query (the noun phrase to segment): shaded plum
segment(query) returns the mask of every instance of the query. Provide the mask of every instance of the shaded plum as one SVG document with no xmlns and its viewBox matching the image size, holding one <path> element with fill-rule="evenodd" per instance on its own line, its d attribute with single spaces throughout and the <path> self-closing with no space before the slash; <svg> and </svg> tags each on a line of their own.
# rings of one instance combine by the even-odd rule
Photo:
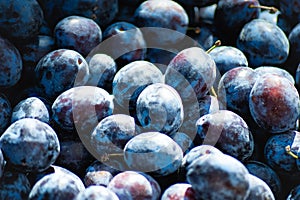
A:
<svg viewBox="0 0 300 200">
<path fill-rule="evenodd" d="M 5 130 L 10 124 L 11 117 L 12 113 L 12 107 L 10 101 L 4 93 L 0 93 L 0 111 L 1 109 L 0 116 L 0 137 Z"/>
<path fill-rule="evenodd" d="M 275 198 L 270 188 L 264 181 L 257 177 L 251 174 L 248 174 L 247 178 L 248 178 L 250 185 L 250 189 L 249 187 L 250 192 L 246 199 L 247 200 L 254 200 L 252 199 L 259 200 L 267 200 L 265 199 L 271 200 L 275 200 Z"/>
<path fill-rule="evenodd" d="M 184 155 L 189 152 L 193 147 L 194 149 L 194 146 L 193 139 L 188 135 L 182 132 L 175 132 L 169 135 L 181 148 L 183 152 L 183 156 Z"/>
</svg>

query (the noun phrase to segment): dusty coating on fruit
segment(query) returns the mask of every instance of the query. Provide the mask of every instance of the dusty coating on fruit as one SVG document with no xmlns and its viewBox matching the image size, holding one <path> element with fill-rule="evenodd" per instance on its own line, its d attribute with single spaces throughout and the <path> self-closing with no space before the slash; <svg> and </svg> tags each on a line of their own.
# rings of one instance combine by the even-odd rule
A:
<svg viewBox="0 0 300 200">
<path fill-rule="evenodd" d="M 231 199 L 242 200 L 246 198 L 249 193 L 249 182 L 247 178 L 248 171 L 242 163 L 230 156 L 226 155 L 212 154 L 208 154 L 210 155 L 205 155 L 199 159 L 196 159 L 193 163 L 189 165 L 188 169 L 187 176 L 188 183 L 190 183 L 197 194 L 203 199 L 211 200 L 216 199 Z"/>
<path fill-rule="evenodd" d="M 27 177 L 25 174 L 18 172 L 13 172 L 6 168 L 4 172 L 3 176 L 0 180 L 0 199 L 7 199 L 22 200 L 27 199 L 29 194 L 31 190 L 31 186 Z"/>
<path fill-rule="evenodd" d="M 173 173 L 180 167 L 183 156 L 183 153 L 180 146 L 168 136 L 164 134 L 157 132 L 146 132 L 138 135 L 131 139 L 126 145 L 124 149 L 125 162 L 126 162 L 130 169 L 138 171 L 148 172 L 156 176 L 164 176 Z"/>
<path fill-rule="evenodd" d="M 42 171 L 48 168 L 52 164 L 54 163 L 60 151 L 59 141 L 55 132 L 49 125 L 38 120 L 29 118 L 25 118 L 20 120 L 19 120 L 9 126 L 0 138 L 0 145 L 2 149 L 5 160 L 10 163 L 16 168 L 24 172 L 38 171 Z"/>
<path fill-rule="evenodd" d="M 14 85 L 20 80 L 23 67 L 22 59 L 19 50 L 8 40 L 4 38 L 0 37 L 0 47 L 1 45 L 0 54 L 0 87 L 10 87 Z"/>
<path fill-rule="evenodd" d="M 99 199 L 104 200 L 119 200 L 118 196 L 113 192 L 109 189 L 103 186 L 91 186 L 82 191 L 76 196 L 75 200 L 95 200 Z"/>
<path fill-rule="evenodd" d="M 178 53 L 172 60 L 169 64 L 166 71 L 165 76 L 165 83 L 175 88 L 181 97 L 181 98 L 186 100 L 192 98 L 193 94 L 199 99 L 206 95 L 213 84 L 215 80 L 216 76 L 216 66 L 213 60 L 205 51 L 200 48 L 196 47 L 192 47 L 184 50 Z M 184 83 L 188 82 L 189 84 L 188 86 Z"/>
<path fill-rule="evenodd" d="M 259 78 L 254 85 L 250 93 L 249 98 L 249 105 L 252 117 L 259 126 L 264 129 L 270 132 L 275 133 L 281 133 L 289 130 L 295 128 L 296 122 L 298 118 L 300 112 L 299 103 L 299 95 L 294 85 L 287 79 L 283 77 L 277 75 L 271 74 L 267 74 Z"/>
<path fill-rule="evenodd" d="M 107 187 L 107 186 L 112 179 L 113 177 L 111 173 L 103 170 L 104 171 L 100 171 L 88 172 L 85 174 L 84 181 L 85 186 L 88 187 L 94 185 L 103 186 Z"/>
<path fill-rule="evenodd" d="M 186 12 L 182 7 L 182 6 L 177 3 L 173 1 L 166 1 L 152 0 L 150 1 L 145 1 L 135 10 L 134 17 L 136 24 L 140 27 L 158 27 L 165 28 L 173 30 L 183 34 L 174 33 L 176 34 L 166 35 L 162 38 L 163 37 L 157 37 L 157 33 L 154 31 L 148 31 L 145 34 L 153 36 L 150 39 L 152 38 L 151 43 L 162 45 L 167 45 L 175 43 L 183 39 L 185 35 L 189 21 L 188 16 Z M 155 38 L 155 40 L 152 39 Z"/>
<path fill-rule="evenodd" d="M 251 67 L 258 67 L 262 65 L 272 65 L 281 64 L 285 62 L 288 56 L 289 52 L 289 42 L 287 37 L 283 31 L 277 26 L 264 20 L 260 19 L 254 19 L 243 27 L 238 37 L 237 42 L 237 46 L 246 56 Z"/>
<path fill-rule="evenodd" d="M 292 84 L 295 84 L 295 80 L 293 76 L 286 70 L 285 69 L 272 66 L 262 66 L 255 68 L 254 71 L 255 72 L 257 76 L 262 76 L 268 73 L 278 75 L 286 78 L 290 81 L 291 81 Z"/>
<path fill-rule="evenodd" d="M 148 86 L 142 91 L 138 97 L 136 105 L 137 117 L 142 127 L 143 132 L 152 131 L 157 131 L 162 133 L 169 134 L 177 131 L 183 122 L 184 114 L 182 102 L 180 97 L 176 90 L 168 85 L 161 83 L 155 83 Z"/>
<path fill-rule="evenodd" d="M 194 147 L 193 140 L 190 136 L 182 132 L 175 132 L 169 135 L 179 146 L 180 146 L 182 150 L 184 155 L 188 152 Z"/>
<path fill-rule="evenodd" d="M 161 198 L 161 200 L 174 200 L 178 199 L 191 200 L 196 200 L 196 195 L 190 184 L 184 183 L 179 183 L 172 185 L 165 190 Z"/>
<path fill-rule="evenodd" d="M 239 160 L 244 161 L 252 155 L 254 148 L 254 143 L 252 135 L 245 121 L 238 115 L 231 111 L 225 110 L 221 110 L 215 113 L 205 115 L 198 120 L 196 124 L 197 128 L 197 133 L 203 145 L 204 144 L 214 145 L 224 153 L 231 155 Z"/>
<path fill-rule="evenodd" d="M 116 193 L 116 194 L 119 198 L 120 199 L 136 199 L 153 200 L 157 200 L 153 197 L 157 196 L 153 192 L 150 182 L 142 175 L 137 172 L 131 171 L 125 171 L 116 175 L 111 181 L 107 187 L 109 189 Z"/>
<path fill-rule="evenodd" d="M 97 126 L 96 126 L 91 135 L 91 143 L 93 147 L 97 152 L 98 158 L 106 154 L 115 153 L 123 153 L 123 149 L 128 141 L 136 135 L 135 125 L 134 118 L 128 115 L 122 114 L 114 114 L 116 115 L 111 115 L 101 120 Z"/>
<path fill-rule="evenodd" d="M 257 177 L 251 174 L 248 174 L 247 178 L 248 178 L 250 185 L 250 189 L 249 187 L 250 192 L 247 198 L 245 199 L 250 200 L 254 199 L 259 200 L 267 200 L 265 199 L 271 200 L 275 200 L 274 194 L 272 192 L 270 188 L 264 181 Z"/>
<path fill-rule="evenodd" d="M 149 62 L 145 61 L 134 61 L 125 66 L 117 72 L 113 80 L 113 94 L 115 99 L 117 103 L 125 109 L 129 109 L 129 101 L 132 99 L 136 99 L 142 90 L 147 86 L 154 83 L 163 83 L 163 75 L 159 69 L 153 64 Z"/>
<path fill-rule="evenodd" d="M 10 124 L 11 117 L 12 113 L 12 109 L 11 104 L 6 95 L 0 93 L 0 111 L 1 109 L 0 118 L 0 135 L 2 135 L 2 134 L 5 130 Z"/>
<path fill-rule="evenodd" d="M 46 106 L 39 98 L 35 97 L 30 97 L 21 101 L 13 108 L 11 120 L 12 123 L 20 119 L 27 118 L 32 118 L 37 119 L 43 122 L 48 123 L 49 123 L 49 114 L 48 110 Z"/>
<path fill-rule="evenodd" d="M 66 173 L 53 173 L 48 175 L 47 175 L 40 179 L 33 187 L 29 195 L 29 200 L 46 199 L 51 199 L 55 200 L 64 199 L 74 199 L 80 192 L 85 190 L 85 188 L 81 180 L 74 177 Z"/>
<path fill-rule="evenodd" d="M 153 197 L 151 198 L 155 199 L 159 199 L 161 195 L 161 188 L 158 182 L 150 175 L 146 173 L 142 172 L 137 172 L 140 174 L 144 176 L 149 182 L 152 188 Z"/>
<path fill-rule="evenodd" d="M 84 56 L 88 55 L 88 53 L 102 41 L 102 32 L 98 24 L 93 20 L 85 17 L 79 16 L 68 16 L 57 23 L 54 30 L 54 37 L 58 48 L 62 48 L 74 50 Z"/>
<path fill-rule="evenodd" d="M 49 53 L 42 58 L 38 63 L 35 69 L 35 74 L 38 86 L 40 87 L 45 95 L 50 98 L 55 98 L 63 92 L 75 86 L 80 86 L 86 84 L 88 80 L 89 76 L 89 70 L 88 65 L 86 61 L 80 54 L 73 50 L 63 49 L 58 49 Z"/>
</svg>

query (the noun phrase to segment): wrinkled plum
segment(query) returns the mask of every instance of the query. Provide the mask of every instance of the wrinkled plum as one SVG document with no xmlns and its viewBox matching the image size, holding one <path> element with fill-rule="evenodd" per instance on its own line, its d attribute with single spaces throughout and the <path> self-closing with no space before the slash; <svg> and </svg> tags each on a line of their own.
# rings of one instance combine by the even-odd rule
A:
<svg viewBox="0 0 300 200">
<path fill-rule="evenodd" d="M 200 143 L 205 144 L 214 145 L 224 153 L 228 154 L 242 161 L 244 161 L 249 158 L 252 154 L 254 149 L 254 141 L 251 133 L 245 121 L 238 115 L 231 111 L 227 110 L 221 110 L 215 113 L 205 115 L 198 119 L 196 124 L 197 128 L 197 135 L 200 139 Z"/>
<path fill-rule="evenodd" d="M 47 108 L 43 101 L 36 97 L 30 97 L 25 99 L 20 102 L 14 107 L 12 111 L 11 122 L 12 123 L 18 120 L 25 118 L 32 118 L 37 119 L 45 123 L 49 123 L 49 113 Z"/>
<path fill-rule="evenodd" d="M 114 98 L 119 105 L 128 111 L 130 108 L 129 102 L 131 101 L 135 103 L 139 95 L 144 88 L 149 85 L 155 83 L 163 83 L 163 75 L 159 69 L 153 64 L 149 62 L 145 61 L 135 61 L 128 64 L 118 71 L 115 76 L 113 80 L 113 92 Z M 135 110 L 135 106 L 133 109 Z"/>
<path fill-rule="evenodd" d="M 16 85 L 18 81 L 19 81 L 21 77 L 21 73 L 23 68 L 23 64 L 20 52 L 19 51 L 10 41 L 0 36 L 0 47 L 1 45 L 0 54 L 0 87 L 10 87 Z"/>
<path fill-rule="evenodd" d="M 188 166 L 187 179 L 198 196 L 202 199 L 210 200 L 215 199 L 229 199 L 242 200 L 249 195 L 250 184 L 247 178 L 248 174 L 248 171 L 244 165 L 233 157 L 223 154 L 224 155 L 216 154 L 209 154 L 204 156 L 197 159 Z"/>
<path fill-rule="evenodd" d="M 153 200 L 158 200 L 158 195 L 154 193 L 157 192 L 152 188 L 151 184 L 146 177 L 139 173 L 134 171 L 125 171 L 116 175 L 111 181 L 107 187 L 109 189 L 116 193 L 116 194 L 119 198 L 120 199 L 134 199 Z"/>
<path fill-rule="evenodd" d="M 100 45 L 108 46 L 110 47 L 102 50 L 106 51 L 104 52 L 114 58 L 120 67 L 121 67 L 131 62 L 139 60 L 143 60 L 145 57 L 147 45 L 144 39 L 143 34 L 139 28 L 132 24 L 124 21 L 120 21 L 122 22 L 117 22 L 112 24 L 105 29 L 103 33 L 104 43 Z"/>
<path fill-rule="evenodd" d="M 286 131 L 295 128 L 298 117 L 300 112 L 299 103 L 299 95 L 294 85 L 287 79 L 281 76 L 273 74 L 266 74 L 265 76 L 259 77 L 253 86 L 249 96 L 249 107 L 253 118 L 258 125 L 262 128 L 270 132 L 275 133 L 285 132 Z"/>
<path fill-rule="evenodd" d="M 165 77 L 165 83 L 175 88 L 181 97 L 183 102 L 184 101 L 195 98 L 199 99 L 205 96 L 213 85 L 216 77 L 216 65 L 213 59 L 202 49 L 198 47 L 192 47 L 183 50 L 176 55 L 171 61 L 168 66 L 166 70 Z"/>
<path fill-rule="evenodd" d="M 182 124 L 184 115 L 182 102 L 180 97 L 176 90 L 168 85 L 161 83 L 155 83 L 148 86 L 140 93 L 137 100 L 136 105 L 137 118 L 142 127 L 143 132 L 152 131 L 157 131 L 162 133 L 169 134 L 177 131 Z"/>
<path fill-rule="evenodd" d="M 145 37 L 151 41 L 146 40 L 146 43 L 152 44 L 163 45 L 167 45 L 177 43 L 184 38 L 188 25 L 189 21 L 188 16 L 186 12 L 183 7 L 174 1 L 165 1 L 153 0 L 149 0 L 141 3 L 135 11 L 134 15 L 135 23 L 140 27 L 154 27 L 162 29 L 169 29 L 174 31 L 168 35 L 164 35 L 164 37 L 158 37 L 158 33 L 153 29 L 145 29 L 143 33 L 152 37 Z M 178 35 L 178 32 L 183 33 Z"/>
<path fill-rule="evenodd" d="M 130 169 L 139 171 L 148 172 L 156 176 L 164 176 L 173 173 L 180 167 L 183 156 L 183 153 L 180 146 L 168 136 L 164 134 L 157 132 L 146 132 L 138 135 L 131 139 L 126 145 L 124 149 L 124 154 L 125 160 L 128 165 Z"/>
<path fill-rule="evenodd" d="M 0 145 L 2 149 L 5 160 L 15 168 L 23 172 L 40 171 L 47 169 L 50 165 L 54 163 L 59 154 L 60 150 L 59 142 L 56 134 L 54 130 L 47 124 L 36 119 L 29 118 L 25 118 L 17 121 L 10 125 L 3 134 L 0 138 Z"/>
<path fill-rule="evenodd" d="M 82 191 L 78 194 L 74 200 L 100 200 L 98 199 L 105 200 L 119 200 L 118 196 L 113 192 L 109 189 L 105 187 L 101 186 L 91 186 Z"/>
<path fill-rule="evenodd" d="M 38 35 L 40 26 L 41 27 L 43 19 L 43 12 L 39 4 L 36 0 L 17 0 L 13 1 L 5 0 L 0 1 L 0 25 L 1 29 L 0 32 L 3 36 L 15 41 L 18 40 L 26 40 Z"/>
<path fill-rule="evenodd" d="M 25 174 L 11 170 L 7 168 L 5 168 L 3 176 L 0 180 L 0 199 L 5 200 L 22 200 L 27 199 L 31 189 L 31 186 L 29 181 Z"/>
<path fill-rule="evenodd" d="M 101 88 L 94 86 L 79 86 L 67 90 L 58 96 L 52 105 L 52 110 L 53 114 L 52 119 L 64 130 L 68 130 L 72 131 L 76 130 L 82 140 L 89 143 L 90 139 L 90 135 L 92 131 L 96 126 L 99 122 L 99 121 L 113 113 L 114 105 L 111 97 L 108 92 Z M 89 151 L 92 148 L 88 148 Z"/>
<path fill-rule="evenodd" d="M 52 99 L 55 98 L 63 92 L 75 86 L 83 85 L 88 81 L 89 75 L 89 70 L 88 65 L 85 59 L 77 52 L 73 50 L 63 49 L 57 49 L 45 55 L 38 63 L 35 69 L 35 73 L 37 85 L 41 88 L 46 96 Z"/>
<path fill-rule="evenodd" d="M 12 113 L 12 107 L 10 102 L 6 95 L 5 95 L 2 93 L 0 93 L 0 111 L 1 109 L 0 118 L 0 137 L 5 130 L 10 124 L 10 121 Z"/>
<path fill-rule="evenodd" d="M 74 50 L 84 56 L 88 55 L 90 51 L 98 45 L 102 40 L 102 33 L 101 29 L 95 21 L 91 19 L 85 17 L 79 16 L 69 16 L 59 21 L 55 27 L 54 32 L 54 36 L 57 47 L 63 49 L 63 48 L 68 49 Z"/>
<path fill-rule="evenodd" d="M 269 186 L 273 193 L 276 198 L 280 199 L 282 193 L 281 190 L 281 181 L 279 177 L 275 171 L 270 167 L 264 163 L 256 161 L 249 161 L 245 163 L 246 168 L 248 169 L 249 173 L 254 175 L 262 180 Z"/>
<path fill-rule="evenodd" d="M 257 177 L 251 174 L 248 174 L 247 178 L 248 178 L 250 185 L 250 189 L 249 187 L 250 192 L 246 199 L 249 200 L 264 200 L 266 199 L 271 200 L 275 200 L 275 198 L 270 188 L 264 181 Z"/>
<path fill-rule="evenodd" d="M 237 39 L 237 47 L 246 55 L 250 67 L 257 67 L 263 65 L 273 65 L 280 64 L 284 63 L 287 59 L 289 52 L 290 47 L 288 38 L 285 34 L 277 25 L 273 24 L 261 19 L 254 19 L 245 25 L 242 29 Z"/>
<path fill-rule="evenodd" d="M 109 56 L 105 54 L 95 54 L 88 60 L 89 68 L 89 72 L 90 74 L 89 79 L 86 85 L 96 86 L 104 89 L 108 92 L 111 93 L 112 89 L 112 82 L 117 70 L 117 66 L 114 60 Z"/>
<path fill-rule="evenodd" d="M 173 185 L 172 185 L 164 191 L 163 196 L 162 194 L 161 200 L 175 200 L 173 199 L 182 200 L 197 200 L 196 195 L 191 185 L 186 183 L 178 183 Z"/>
<path fill-rule="evenodd" d="M 83 192 L 85 188 L 81 180 L 76 177 L 75 177 L 70 174 L 63 172 L 59 172 L 61 173 L 52 173 L 45 176 L 35 183 L 35 184 L 30 192 L 28 200 L 38 200 L 36 199 L 43 200 L 50 199 L 54 200 L 65 199 L 74 199 L 82 190 Z"/>
<path fill-rule="evenodd" d="M 222 105 L 225 105 L 227 109 L 233 111 L 241 116 L 245 119 L 251 116 L 249 108 L 249 95 L 253 86 L 256 81 L 256 74 L 252 68 L 246 67 L 235 67 L 224 74 L 221 78 L 218 85 L 218 100 L 222 102 Z"/>
</svg>

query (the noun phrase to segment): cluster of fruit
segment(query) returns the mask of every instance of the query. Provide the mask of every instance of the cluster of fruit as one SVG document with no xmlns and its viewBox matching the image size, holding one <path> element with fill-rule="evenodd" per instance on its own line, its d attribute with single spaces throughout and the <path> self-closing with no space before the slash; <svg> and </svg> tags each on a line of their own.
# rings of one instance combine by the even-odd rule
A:
<svg viewBox="0 0 300 200">
<path fill-rule="evenodd" d="M 300 115 L 300 0 L 133 0 L 129 1 L 119 0 L 1 0 L 0 6 L 0 199 L 76 199 L 165 200 L 178 199 L 217 200 L 300 199 L 300 136 L 298 120 Z"/>
</svg>

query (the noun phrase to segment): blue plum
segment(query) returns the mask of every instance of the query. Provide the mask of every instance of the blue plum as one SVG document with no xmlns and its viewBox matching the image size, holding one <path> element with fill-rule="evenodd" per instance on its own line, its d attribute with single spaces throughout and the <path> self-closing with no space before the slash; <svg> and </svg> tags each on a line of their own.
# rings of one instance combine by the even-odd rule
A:
<svg viewBox="0 0 300 200">
<path fill-rule="evenodd" d="M 287 1 L 286 0 L 282 0 L 278 2 L 280 3 L 279 4 L 280 10 L 283 16 L 287 17 L 290 22 L 294 25 L 300 22 L 300 5 L 299 1 L 295 0 L 291 0 Z"/>
<path fill-rule="evenodd" d="M 249 98 L 249 107 L 253 118 L 258 125 L 262 128 L 270 132 L 275 133 L 285 132 L 286 131 L 295 128 L 296 124 L 300 111 L 299 104 L 299 95 L 294 85 L 287 79 L 281 76 L 273 74 L 266 74 L 265 76 L 259 77 L 253 86 L 250 93 Z"/>
<path fill-rule="evenodd" d="M 250 192 L 246 199 L 247 200 L 254 200 L 252 199 L 259 200 L 264 200 L 266 199 L 271 200 L 275 200 L 274 194 L 273 193 L 270 188 L 264 181 L 257 177 L 251 174 L 248 174 L 247 178 L 248 178 L 250 185 L 250 189 L 249 187 Z"/>
<path fill-rule="evenodd" d="M 36 0 L 17 0 L 13 1 L 5 0 L 0 1 L 0 24 L 1 28 L 0 32 L 3 36 L 15 41 L 20 40 L 18 41 L 23 41 L 34 37 L 38 35 L 40 26 L 41 27 L 43 19 L 43 12 L 39 4 Z"/>
<path fill-rule="evenodd" d="M 117 66 L 113 58 L 108 55 L 104 54 L 96 54 L 91 57 L 91 58 L 87 60 L 89 65 L 89 72 L 90 74 L 89 79 L 86 85 L 96 86 L 104 89 L 108 92 L 111 93 L 112 89 L 112 82 L 117 70 Z"/>
<path fill-rule="evenodd" d="M 54 29 L 54 36 L 57 47 L 63 49 L 63 48 L 68 49 L 74 50 L 84 56 L 88 55 L 92 49 L 99 45 L 102 40 L 102 33 L 101 29 L 97 23 L 92 19 L 80 16 L 73 15 L 68 17 L 64 18 L 57 23 Z"/>
<path fill-rule="evenodd" d="M 4 158 L 3 155 L 1 148 L 0 151 L 0 180 L 1 178 L 2 177 L 5 164 Z"/>
<path fill-rule="evenodd" d="M 11 124 L 6 130 L 0 138 L 0 144 L 5 160 L 15 168 L 23 172 L 42 171 L 48 168 L 52 164 L 54 163 L 59 154 L 60 150 L 60 144 L 55 131 L 47 124 L 36 119 L 29 118 L 25 118 L 17 121 Z"/>
<path fill-rule="evenodd" d="M 29 97 L 21 101 L 14 107 L 12 111 L 11 122 L 12 123 L 18 120 L 25 118 L 32 118 L 37 119 L 43 122 L 48 123 L 49 123 L 49 113 L 47 108 L 43 101 L 36 97 Z"/>
<path fill-rule="evenodd" d="M 189 135 L 183 132 L 175 132 L 169 135 L 181 148 L 183 152 L 183 155 L 187 155 L 185 154 L 187 153 L 193 148 L 194 148 L 195 144 L 194 146 L 193 140 Z"/>
<path fill-rule="evenodd" d="M 0 118 L 0 137 L 5 130 L 10 124 L 10 121 L 12 113 L 12 107 L 10 101 L 6 95 L 2 93 L 0 93 L 0 111 L 1 109 Z"/>
<path fill-rule="evenodd" d="M 101 171 L 87 172 L 85 176 L 84 177 L 84 183 L 86 187 L 92 186 L 94 185 L 103 186 L 107 187 L 107 186 L 112 179 L 113 177 L 111 173 L 103 170 L 104 171 Z"/>
<path fill-rule="evenodd" d="M 125 160 L 129 167 L 129 169 L 150 173 L 154 176 L 165 176 L 170 174 L 176 171 L 180 167 L 183 156 L 183 153 L 180 146 L 173 140 L 168 136 L 164 134 L 157 132 L 146 132 L 137 135 L 130 140 L 126 145 L 124 149 L 124 154 Z"/>
<path fill-rule="evenodd" d="M 201 157 L 195 160 L 188 166 L 187 173 L 187 177 L 188 183 L 190 183 L 195 191 L 197 196 L 201 199 L 211 200 L 214 199 L 231 199 L 240 200 L 245 199 L 249 194 L 250 190 L 250 184 L 247 178 L 249 173 L 245 166 L 239 161 L 232 157 L 224 154 L 208 154 Z"/>
<path fill-rule="evenodd" d="M 291 82 L 291 83 L 295 84 L 295 80 L 293 76 L 286 70 L 282 68 L 271 66 L 262 66 L 255 68 L 254 71 L 258 76 L 262 76 L 268 73 L 275 74 L 281 76 L 282 76 L 290 80 Z"/>
<path fill-rule="evenodd" d="M 191 185 L 187 183 L 178 183 L 172 185 L 165 190 L 161 198 L 161 200 L 175 200 L 173 199 L 180 200 L 196 200 L 196 196 L 194 191 Z"/>
<path fill-rule="evenodd" d="M 224 153 L 228 154 L 242 161 L 246 160 L 252 155 L 254 148 L 254 142 L 252 134 L 249 129 L 247 123 L 238 115 L 231 111 L 227 110 L 221 110 L 215 113 L 205 115 L 199 118 L 196 124 L 197 128 L 197 134 L 200 139 L 200 144 L 205 144 L 214 145 Z"/>
<path fill-rule="evenodd" d="M 161 45 L 167 45 L 177 43 L 184 38 L 188 25 L 189 21 L 188 16 L 186 12 L 183 7 L 174 1 L 165 1 L 153 0 L 149 0 L 141 3 L 136 10 L 134 14 L 135 23 L 140 27 L 154 27 L 163 29 L 164 28 L 172 30 L 175 32 L 168 35 L 164 35 L 164 37 L 158 37 L 157 32 L 150 29 L 146 29 L 144 35 L 146 34 L 152 37 L 146 37 L 152 41 L 150 42 L 146 39 L 146 43 Z M 178 32 L 183 33 L 178 35 Z M 155 40 L 152 39 L 155 38 Z"/>
<path fill-rule="evenodd" d="M 165 73 L 165 83 L 175 88 L 181 97 L 183 102 L 196 98 L 199 99 L 206 95 L 213 85 L 216 77 L 216 65 L 213 59 L 202 49 L 198 47 L 192 47 L 183 50 L 176 55 L 171 61 L 168 66 Z"/>
<path fill-rule="evenodd" d="M 98 199 L 105 200 L 119 200 L 118 196 L 113 192 L 109 189 L 103 186 L 91 186 L 82 191 L 78 194 L 74 200 L 100 200 Z"/>
<path fill-rule="evenodd" d="M 288 36 L 289 41 L 290 45 L 290 50 L 288 59 L 286 65 L 286 69 L 290 72 L 294 74 L 300 62 L 299 53 L 300 55 L 300 44 L 299 40 L 300 36 L 300 20 L 299 23 L 294 26 L 289 33 Z"/>
<path fill-rule="evenodd" d="M 1 45 L 0 54 L 0 87 L 11 87 L 17 84 L 21 77 L 21 73 L 23 68 L 23 64 L 20 52 L 19 51 L 10 41 L 0 36 L 0 47 Z"/>
<path fill-rule="evenodd" d="M 291 190 L 286 199 L 287 200 L 295 200 L 300 198 L 300 185 L 295 186 L 292 190 Z"/>
<path fill-rule="evenodd" d="M 201 47 L 205 50 L 207 50 L 214 45 L 214 43 L 217 39 L 211 27 L 207 25 L 200 25 L 202 26 L 198 26 L 195 30 L 187 32 L 187 35 L 197 42 L 200 46 Z"/>
<path fill-rule="evenodd" d="M 236 46 L 246 55 L 250 67 L 257 67 L 263 65 L 273 65 L 280 64 L 284 63 L 287 59 L 289 52 L 290 47 L 288 38 L 282 30 L 276 25 L 261 19 L 254 19 L 249 22 L 243 27 L 238 36 Z"/>
<path fill-rule="evenodd" d="M 258 18 L 261 19 L 265 20 L 271 23 L 278 25 L 278 19 L 281 13 L 279 12 L 281 11 L 276 11 L 276 13 L 270 13 L 269 11 L 265 10 L 260 13 Z"/>
<path fill-rule="evenodd" d="M 182 124 L 184 115 L 182 102 L 180 97 L 176 90 L 170 86 L 162 83 L 155 83 L 148 86 L 142 91 L 138 97 L 136 104 L 136 108 L 137 118 L 142 127 L 143 132 L 152 131 L 156 131 L 167 134 L 170 134 L 177 131 Z"/>
<path fill-rule="evenodd" d="M 50 99 L 54 99 L 63 92 L 75 86 L 84 85 L 88 81 L 89 75 L 89 70 L 88 65 L 85 59 L 77 52 L 73 50 L 65 49 L 57 49 L 45 55 L 38 63 L 35 69 L 35 73 L 37 85 L 41 88 L 45 96 Z"/>
</svg>

